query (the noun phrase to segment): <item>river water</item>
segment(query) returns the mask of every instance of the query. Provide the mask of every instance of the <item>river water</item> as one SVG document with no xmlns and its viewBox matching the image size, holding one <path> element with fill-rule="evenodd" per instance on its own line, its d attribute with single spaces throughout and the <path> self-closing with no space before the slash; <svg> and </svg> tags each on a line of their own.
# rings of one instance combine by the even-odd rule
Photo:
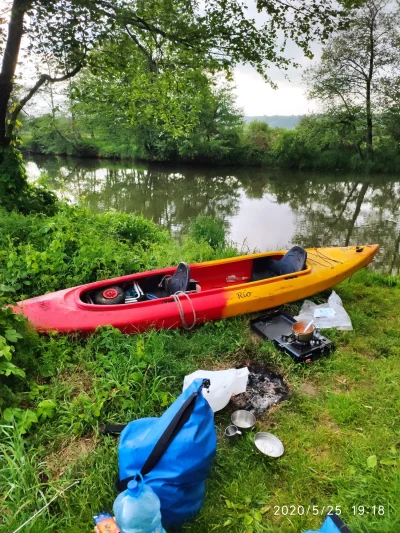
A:
<svg viewBox="0 0 400 533">
<path fill-rule="evenodd" d="M 296 243 L 305 247 L 356 244 L 379 243 L 381 250 L 373 265 L 376 270 L 398 275 L 400 267 L 399 247 L 400 243 L 400 177 L 335 173 L 291 172 L 254 168 L 210 168 L 189 166 L 151 165 L 139 163 L 89 159 L 30 156 L 26 165 L 31 181 L 39 180 L 63 198 L 86 205 L 97 212 L 113 209 L 125 212 L 138 212 L 173 231 L 179 231 L 192 217 L 201 214 L 223 217 L 229 229 L 230 238 L 244 251 L 285 249 Z"/>
</svg>

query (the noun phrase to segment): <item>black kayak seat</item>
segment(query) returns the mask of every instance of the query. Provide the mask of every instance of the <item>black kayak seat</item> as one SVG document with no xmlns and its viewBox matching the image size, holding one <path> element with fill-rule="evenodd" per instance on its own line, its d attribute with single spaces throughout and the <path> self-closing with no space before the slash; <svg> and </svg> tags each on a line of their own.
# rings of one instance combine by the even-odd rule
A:
<svg viewBox="0 0 400 533">
<path fill-rule="evenodd" d="M 181 262 L 178 266 L 171 278 L 166 282 L 166 288 L 168 295 L 174 294 L 180 291 L 186 292 L 188 289 L 190 281 L 190 267 L 185 262 Z"/>
<path fill-rule="evenodd" d="M 307 253 L 305 249 L 299 246 L 293 246 L 279 261 L 270 257 L 263 257 L 254 259 L 253 265 L 251 281 L 256 281 L 270 278 L 282 275 L 295 273 L 305 269 L 306 267 Z"/>
</svg>

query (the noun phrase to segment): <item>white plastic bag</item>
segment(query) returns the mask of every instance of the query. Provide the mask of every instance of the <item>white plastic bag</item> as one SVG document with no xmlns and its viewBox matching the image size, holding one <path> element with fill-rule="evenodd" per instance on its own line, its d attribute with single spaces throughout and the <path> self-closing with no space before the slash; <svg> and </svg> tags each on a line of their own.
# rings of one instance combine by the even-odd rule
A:
<svg viewBox="0 0 400 533">
<path fill-rule="evenodd" d="M 350 317 L 345 310 L 343 306 L 342 301 L 335 291 L 332 291 L 327 303 L 318 305 L 308 300 L 305 300 L 298 316 L 293 317 L 298 321 L 304 321 L 308 323 L 312 318 L 314 326 L 318 328 L 336 328 L 339 330 L 351 330 L 353 329 Z"/>
<path fill-rule="evenodd" d="M 229 403 L 231 396 L 245 392 L 247 385 L 249 371 L 247 367 L 239 369 L 233 369 L 217 371 L 212 371 L 198 370 L 189 375 L 185 376 L 183 386 L 183 391 L 196 379 L 201 378 L 210 380 L 210 386 L 208 390 L 203 389 L 203 395 L 214 412 L 221 410 Z"/>
</svg>

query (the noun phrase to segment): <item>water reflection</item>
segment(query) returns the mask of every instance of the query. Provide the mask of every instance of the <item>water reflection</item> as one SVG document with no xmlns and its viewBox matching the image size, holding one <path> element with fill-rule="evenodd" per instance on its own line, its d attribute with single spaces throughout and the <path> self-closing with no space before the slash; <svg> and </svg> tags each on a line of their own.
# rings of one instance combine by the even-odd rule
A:
<svg viewBox="0 0 400 533">
<path fill-rule="evenodd" d="M 400 263 L 399 252 L 400 238 L 399 227 L 400 183 L 383 177 L 364 177 L 365 181 L 360 181 L 360 176 L 348 182 L 334 180 L 326 181 L 328 177 L 320 178 L 313 176 L 312 180 L 300 180 L 290 187 L 285 186 L 282 182 L 274 183 L 273 190 L 279 202 L 288 202 L 297 216 L 292 240 L 304 246 L 342 245 L 379 242 L 382 251 L 374 261 L 375 269 L 395 274 L 399 273 Z"/>
<path fill-rule="evenodd" d="M 97 212 L 112 209 L 127 212 L 137 211 L 172 230 L 180 229 L 191 218 L 200 213 L 223 217 L 229 222 L 232 240 L 241 243 L 245 240 L 248 247 L 263 250 L 289 246 L 294 243 L 306 246 L 341 245 L 378 242 L 381 246 L 381 252 L 374 263 L 376 269 L 397 274 L 400 268 L 400 236 L 399 229 L 400 183 L 395 177 L 305 173 L 287 173 L 262 169 L 240 169 L 158 166 L 125 162 L 35 157 L 28 164 L 28 174 L 35 179 L 39 177 L 50 187 L 73 202 L 81 201 Z"/>
</svg>

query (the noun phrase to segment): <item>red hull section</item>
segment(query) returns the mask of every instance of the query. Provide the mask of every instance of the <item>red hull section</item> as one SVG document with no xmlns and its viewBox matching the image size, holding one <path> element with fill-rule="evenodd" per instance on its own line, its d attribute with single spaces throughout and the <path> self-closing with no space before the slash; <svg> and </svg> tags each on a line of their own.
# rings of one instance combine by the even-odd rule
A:
<svg viewBox="0 0 400 533">
<path fill-rule="evenodd" d="M 139 281 L 149 276 L 172 275 L 176 268 L 168 268 L 160 270 L 120 277 L 64 290 L 23 301 L 14 307 L 14 311 L 26 315 L 37 330 L 44 332 L 54 330 L 65 333 L 78 331 L 85 333 L 92 333 L 98 326 L 111 325 L 126 333 L 138 333 L 151 328 L 158 329 L 166 329 L 182 327 L 182 322 L 177 303 L 172 297 L 162 298 L 156 300 L 109 306 L 84 303 L 80 298 L 83 293 L 106 286 L 122 284 L 133 281 Z M 186 323 L 190 326 L 194 321 L 194 311 L 196 315 L 196 324 L 221 319 L 227 299 L 226 295 L 219 287 L 211 288 L 205 292 L 190 294 L 190 301 L 184 297 L 180 297 Z M 195 274 L 195 264 L 191 270 Z M 201 278 L 196 272 L 196 279 Z"/>
</svg>

